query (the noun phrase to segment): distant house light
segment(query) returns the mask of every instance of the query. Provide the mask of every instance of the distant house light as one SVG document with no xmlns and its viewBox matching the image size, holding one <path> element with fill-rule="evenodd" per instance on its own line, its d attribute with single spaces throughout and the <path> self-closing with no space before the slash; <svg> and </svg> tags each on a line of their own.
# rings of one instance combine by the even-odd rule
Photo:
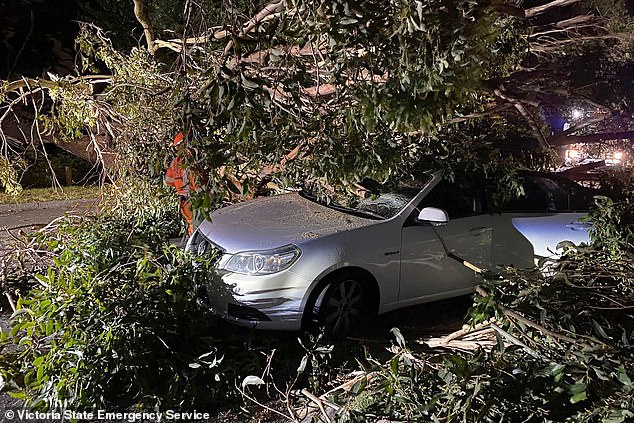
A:
<svg viewBox="0 0 634 423">
<path fill-rule="evenodd" d="M 565 157 L 568 159 L 573 159 L 571 160 L 579 159 L 581 155 L 580 151 L 576 149 L 567 149 L 565 153 Z"/>
<path fill-rule="evenodd" d="M 572 117 L 574 120 L 578 120 L 584 117 L 585 114 L 584 113 L 582 110 L 575 108 L 573 109 L 572 110 Z"/>
</svg>

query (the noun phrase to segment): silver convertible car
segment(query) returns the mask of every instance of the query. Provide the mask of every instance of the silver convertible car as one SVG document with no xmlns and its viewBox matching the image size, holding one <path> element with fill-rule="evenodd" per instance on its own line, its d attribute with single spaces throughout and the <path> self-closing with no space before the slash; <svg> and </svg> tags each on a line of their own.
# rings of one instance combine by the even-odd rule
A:
<svg viewBox="0 0 634 423">
<path fill-rule="evenodd" d="M 307 325 L 320 325 L 332 332 L 347 332 L 371 316 L 413 305 L 471 293 L 478 282 L 476 273 L 463 265 L 462 260 L 488 270 L 500 266 L 532 267 L 537 259 L 556 255 L 559 241 L 588 242 L 588 224 L 580 220 L 587 212 L 593 195 L 591 191 L 571 181 L 554 175 L 531 172 L 521 173 L 524 195 L 509 202 L 502 211 L 493 213 L 488 210 L 484 187 L 462 188 L 444 179 L 436 172 L 401 183 L 390 192 L 362 200 L 353 208 L 323 203 L 310 194 L 300 192 L 256 199 L 220 209 L 212 214 L 210 221 L 204 221 L 189 240 L 188 249 L 202 254 L 212 246 L 223 252 L 217 266 L 224 295 L 211 294 L 219 289 L 209 289 L 209 304 L 215 313 L 232 322 L 260 329 L 297 330 Z"/>
</svg>

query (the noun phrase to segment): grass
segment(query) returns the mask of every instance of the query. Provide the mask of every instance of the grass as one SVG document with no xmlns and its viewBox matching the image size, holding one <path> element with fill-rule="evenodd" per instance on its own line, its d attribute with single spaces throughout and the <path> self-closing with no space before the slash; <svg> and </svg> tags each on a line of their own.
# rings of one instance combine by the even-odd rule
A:
<svg viewBox="0 0 634 423">
<path fill-rule="evenodd" d="M 36 202 L 43 202 L 61 200 L 83 199 L 99 197 L 101 189 L 97 186 L 69 186 L 63 188 L 63 190 L 51 188 L 39 188 L 25 189 L 19 194 L 14 196 L 3 192 L 0 193 L 0 204 L 16 204 Z"/>
</svg>

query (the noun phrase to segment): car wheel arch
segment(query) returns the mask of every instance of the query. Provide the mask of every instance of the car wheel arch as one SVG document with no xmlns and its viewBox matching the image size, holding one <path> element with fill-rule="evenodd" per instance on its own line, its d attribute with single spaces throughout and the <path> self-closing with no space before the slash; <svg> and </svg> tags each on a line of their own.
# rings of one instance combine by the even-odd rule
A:
<svg viewBox="0 0 634 423">
<path fill-rule="evenodd" d="M 362 284 L 365 289 L 368 289 L 372 303 L 372 310 L 375 315 L 378 313 L 380 301 L 380 291 L 377 279 L 369 270 L 356 266 L 346 266 L 337 268 L 326 273 L 316 281 L 308 291 L 302 305 L 302 328 L 311 321 L 312 317 L 310 313 L 307 313 L 308 309 L 314 306 L 319 297 L 328 287 L 332 282 L 344 277 L 349 277 L 353 278 Z"/>
</svg>

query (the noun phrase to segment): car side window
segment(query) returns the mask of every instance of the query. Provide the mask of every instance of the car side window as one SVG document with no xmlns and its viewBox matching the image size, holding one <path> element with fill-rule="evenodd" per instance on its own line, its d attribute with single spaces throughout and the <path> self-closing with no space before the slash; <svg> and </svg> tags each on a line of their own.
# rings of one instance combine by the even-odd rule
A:
<svg viewBox="0 0 634 423">
<path fill-rule="evenodd" d="M 564 185 L 557 181 L 549 178 L 541 177 L 535 178 L 537 183 L 543 190 L 546 194 L 547 200 L 547 211 L 563 211 L 570 210 L 569 199 L 569 194 Z"/>
<path fill-rule="evenodd" d="M 592 194 L 587 190 L 573 182 L 535 175 L 527 175 L 522 178 L 522 183 L 524 190 L 524 195 L 518 197 L 511 200 L 506 208 L 506 211 L 517 212 L 547 212 L 584 211 L 589 209 L 592 201 Z"/>
<path fill-rule="evenodd" d="M 522 178 L 524 194 L 511 200 L 508 205 L 507 211 L 518 212 L 555 212 L 562 209 L 567 209 L 567 194 L 553 184 L 551 180 L 537 176 L 526 176 Z"/>
<path fill-rule="evenodd" d="M 584 187 L 574 182 L 562 181 L 562 184 L 565 185 L 569 195 L 569 205 L 571 211 L 586 211 L 590 210 L 594 203 L 594 197 L 597 193 L 589 188 Z"/>
<path fill-rule="evenodd" d="M 461 187 L 454 183 L 444 180 L 436 185 L 425 197 L 418 206 L 418 211 L 425 207 L 435 207 L 445 210 L 448 214 L 450 219 L 454 219 L 464 217 L 482 214 L 482 206 L 483 202 L 480 196 L 472 189 Z"/>
</svg>

